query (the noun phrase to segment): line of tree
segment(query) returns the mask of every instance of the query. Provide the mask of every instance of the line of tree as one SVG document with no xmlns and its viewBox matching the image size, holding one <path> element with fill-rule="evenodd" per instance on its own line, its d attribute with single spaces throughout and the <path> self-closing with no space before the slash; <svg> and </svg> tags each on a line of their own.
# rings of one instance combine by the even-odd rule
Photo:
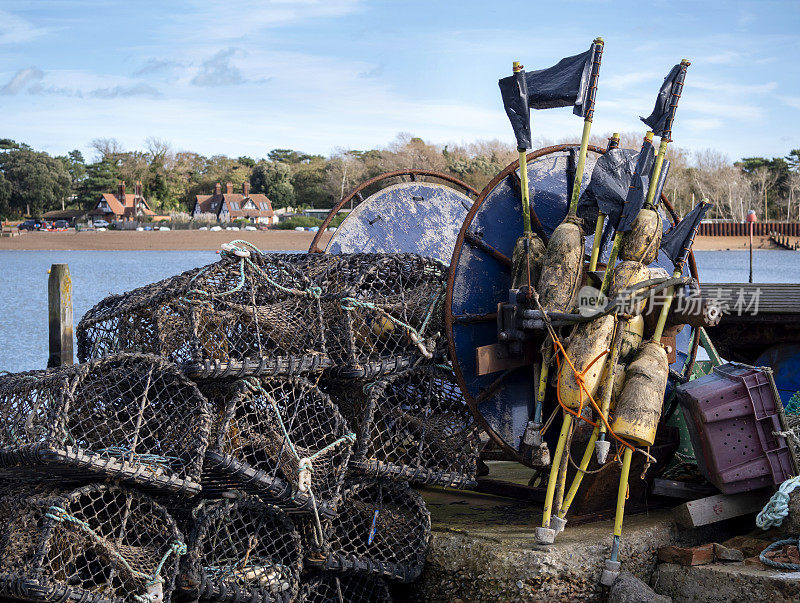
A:
<svg viewBox="0 0 800 603">
<path fill-rule="evenodd" d="M 114 139 L 96 139 L 91 143 L 97 157 L 89 163 L 78 149 L 57 157 L 8 139 L 0 139 L 0 218 L 11 219 L 40 215 L 49 210 L 75 208 L 92 209 L 103 192 L 116 192 L 118 181 L 142 182 L 144 194 L 153 209 L 162 213 L 191 211 L 196 194 L 211 194 L 215 184 L 231 182 L 238 189 L 249 180 L 252 193 L 266 193 L 275 208 L 292 207 L 329 208 L 361 181 L 388 171 L 413 167 L 450 173 L 479 190 L 516 157 L 514 146 L 496 140 L 460 145 L 434 145 L 407 134 L 401 134 L 385 148 L 362 151 L 337 148 L 330 156 L 313 155 L 290 149 L 272 149 L 263 158 L 216 156 L 207 157 L 190 151 L 177 151 L 163 139 L 147 138 L 144 150 L 127 151 Z M 675 147 L 668 149 L 671 166 L 665 192 L 680 214 L 686 213 L 704 195 L 716 203 L 710 217 L 743 221 L 748 210 L 755 209 L 761 220 L 800 220 L 800 149 L 791 150 L 786 157 L 749 157 L 731 163 L 724 154 L 711 150 L 694 153 Z M 642 137 L 638 134 L 623 134 L 620 146 L 638 149 Z M 605 146 L 606 138 L 594 137 L 591 144 Z M 546 146 L 557 141 L 539 140 L 539 146 Z M 569 139 L 557 142 L 578 143 Z"/>
</svg>

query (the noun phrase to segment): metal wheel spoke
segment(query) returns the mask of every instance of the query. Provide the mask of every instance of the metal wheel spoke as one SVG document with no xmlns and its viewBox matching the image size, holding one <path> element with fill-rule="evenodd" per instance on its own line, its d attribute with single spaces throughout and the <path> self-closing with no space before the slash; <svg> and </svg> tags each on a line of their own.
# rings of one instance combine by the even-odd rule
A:
<svg viewBox="0 0 800 603">
<path fill-rule="evenodd" d="M 498 261 L 506 268 L 510 270 L 511 264 L 511 260 L 501 252 L 496 249 L 478 237 L 468 231 L 465 234 L 465 241 L 473 247 L 478 249 L 486 253 Z"/>
</svg>

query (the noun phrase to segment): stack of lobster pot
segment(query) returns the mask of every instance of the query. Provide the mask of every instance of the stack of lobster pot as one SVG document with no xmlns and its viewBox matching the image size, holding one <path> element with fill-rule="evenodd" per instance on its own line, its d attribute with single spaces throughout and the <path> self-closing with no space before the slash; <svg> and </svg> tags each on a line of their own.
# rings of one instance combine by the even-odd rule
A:
<svg viewBox="0 0 800 603">
<path fill-rule="evenodd" d="M 409 254 L 267 254 L 241 242 L 224 246 L 219 262 L 102 301 L 83 317 L 77 329 L 79 358 L 92 363 L 116 354 L 153 354 L 193 381 L 206 405 L 209 425 L 194 497 L 168 504 L 188 550 L 174 579 L 176 594 L 193 600 L 268 601 L 325 601 L 334 593 L 345 600 L 390 600 L 385 579 L 413 581 L 423 568 L 431 524 L 423 501 L 407 482 L 462 486 L 474 482 L 478 433 L 443 358 L 442 309 L 447 268 L 440 262 Z"/>
<path fill-rule="evenodd" d="M 170 600 L 174 592 L 180 557 L 186 553 L 186 538 L 167 509 L 167 501 L 184 500 L 200 493 L 202 468 L 211 425 L 208 403 L 195 384 L 164 359 L 151 355 L 122 353 L 74 366 L 0 377 L 0 583 L 2 600 L 67 601 L 127 601 L 154 602 Z"/>
</svg>

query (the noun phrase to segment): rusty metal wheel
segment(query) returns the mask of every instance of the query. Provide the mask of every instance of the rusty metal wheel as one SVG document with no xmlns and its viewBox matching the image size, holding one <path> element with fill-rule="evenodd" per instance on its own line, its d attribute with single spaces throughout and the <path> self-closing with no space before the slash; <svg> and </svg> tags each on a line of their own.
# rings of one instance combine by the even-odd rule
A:
<svg viewBox="0 0 800 603">
<path fill-rule="evenodd" d="M 486 375 L 478 375 L 476 355 L 477 348 L 497 343 L 496 313 L 498 304 L 506 302 L 511 284 L 510 264 L 515 242 L 522 232 L 519 162 L 515 161 L 498 174 L 482 191 L 468 213 L 459 232 L 451 261 L 445 306 L 445 318 L 450 356 L 458 383 L 470 408 L 491 439 L 509 458 L 525 464 L 531 464 L 520 451 L 522 437 L 535 403 L 534 373 L 529 365 Z M 531 204 L 531 215 L 534 229 L 545 241 L 566 215 L 575 169 L 576 146 L 562 144 L 537 150 L 527 155 Z M 590 145 L 583 179 L 584 187 L 588 184 L 594 164 L 604 149 Z M 678 345 L 693 360 L 697 343 L 688 341 L 688 329 L 683 329 L 686 336 Z M 674 224 L 676 216 L 666 197 L 662 195 L 662 204 Z M 691 275 L 698 277 L 694 257 L 690 256 L 689 264 Z M 656 263 L 673 270 L 667 259 L 661 256 Z M 587 238 L 587 248 L 591 249 L 592 235 Z"/>
<path fill-rule="evenodd" d="M 408 169 L 384 173 L 362 183 L 336 204 L 324 221 L 309 248 L 309 253 L 398 252 L 415 253 L 429 257 L 434 257 L 446 263 L 450 260 L 459 228 L 478 193 L 473 187 L 448 174 L 428 170 Z M 320 248 L 320 241 L 337 212 L 351 203 L 358 203 L 338 227 L 325 249 Z M 364 198 L 364 192 L 390 180 L 399 181 L 381 188 Z"/>
</svg>

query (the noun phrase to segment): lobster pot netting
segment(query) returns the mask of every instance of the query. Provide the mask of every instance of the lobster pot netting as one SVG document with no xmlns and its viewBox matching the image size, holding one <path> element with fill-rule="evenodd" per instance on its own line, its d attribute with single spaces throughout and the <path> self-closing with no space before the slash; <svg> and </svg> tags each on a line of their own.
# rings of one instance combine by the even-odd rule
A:
<svg viewBox="0 0 800 603">
<path fill-rule="evenodd" d="M 308 578 L 301 587 L 297 603 L 391 603 L 392 599 L 389 589 L 385 580 L 379 577 L 366 575 L 342 575 L 327 573 L 322 573 Z"/>
<path fill-rule="evenodd" d="M 203 490 L 210 494 L 236 489 L 259 495 L 264 500 L 291 511 L 312 511 L 315 504 L 320 512 L 330 514 L 337 504 L 355 436 L 329 397 L 304 377 L 270 377 L 266 378 L 250 378 L 230 383 L 205 384 L 203 389 L 215 410 L 216 424 L 206 457 L 203 480 Z"/>
<path fill-rule="evenodd" d="M 77 331 L 79 357 L 84 360 L 122 351 L 152 352 L 170 359 L 198 378 L 298 373 L 334 366 L 352 376 L 377 374 L 407 365 L 420 355 L 430 355 L 441 341 L 443 294 L 447 268 L 435 261 L 407 254 L 265 254 L 242 247 L 231 251 L 229 246 L 218 262 L 127 293 L 106 298 L 88 312 L 79 323 Z"/>
<path fill-rule="evenodd" d="M 157 357 L 138 354 L 121 354 L 83 364 L 44 371 L 15 374 L 0 378 L 0 466 L 27 473 L 32 468 L 66 477 L 111 478 L 125 480 L 144 487 L 171 492 L 193 494 L 199 492 L 201 469 L 210 431 L 211 418 L 205 399 L 194 384 L 183 376 L 174 366 Z"/>
<path fill-rule="evenodd" d="M 312 525 L 307 520 L 303 534 L 308 549 L 307 562 L 323 570 L 341 573 L 374 574 L 405 582 L 412 582 L 421 574 L 427 552 L 431 526 L 429 513 L 421 496 L 406 483 L 372 478 L 362 478 L 348 481 L 343 492 L 342 500 L 336 516 L 323 522 L 321 539 L 316 535 Z"/>
<path fill-rule="evenodd" d="M 248 497 L 237 501 L 227 501 L 201 505 L 196 511 L 188 545 L 188 554 L 182 560 L 178 583 L 179 591 L 193 600 L 251 602 L 289 602 L 298 592 L 302 558 L 300 537 L 294 525 L 282 511 L 253 497 Z"/>
<path fill-rule="evenodd" d="M 167 511 L 146 494 L 115 486 L 93 484 L 72 491 L 26 487 L 20 484 L 13 488 L 6 487 L 0 505 L 0 548 L 0 589 L 5 596 L 30 600 L 55 601 L 130 602 L 147 603 L 170 599 L 180 556 L 187 551 L 182 536 Z"/>
<path fill-rule="evenodd" d="M 361 473 L 447 487 L 470 487 L 475 485 L 479 439 L 479 430 L 448 367 L 426 364 L 402 371 L 366 385 L 356 382 L 341 382 L 328 385 L 331 396 L 356 433 L 357 439 L 349 468 Z"/>
</svg>

